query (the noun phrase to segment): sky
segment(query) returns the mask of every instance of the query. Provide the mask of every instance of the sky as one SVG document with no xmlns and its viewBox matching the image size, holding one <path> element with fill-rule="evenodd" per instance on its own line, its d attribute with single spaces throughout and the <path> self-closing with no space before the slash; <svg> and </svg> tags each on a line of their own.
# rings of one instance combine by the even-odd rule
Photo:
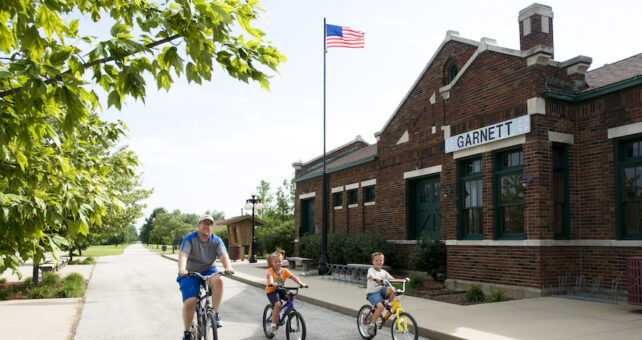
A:
<svg viewBox="0 0 642 340">
<path fill-rule="evenodd" d="M 148 80 L 146 103 L 130 101 L 120 111 L 107 107 L 104 96 L 102 117 L 107 120 L 123 120 L 129 128 L 125 142 L 139 157 L 144 188 L 155 190 L 146 201 L 145 216 L 135 224 L 139 228 L 155 207 L 200 214 L 208 210 L 223 211 L 227 219 L 240 215 L 245 202 L 256 190 L 261 180 L 269 182 L 273 191 L 294 176 L 293 163 L 310 161 L 323 154 L 323 20 L 330 24 L 350 27 L 365 32 L 365 49 L 332 48 L 328 50 L 326 64 L 326 148 L 328 152 L 361 136 L 369 144 L 377 143 L 374 134 L 383 128 L 450 30 L 458 31 L 461 37 L 478 41 L 485 37 L 495 39 L 499 46 L 519 50 L 518 13 L 534 2 L 521 0 L 499 1 L 424 1 L 334 0 L 312 1 L 260 0 L 260 7 L 266 10 L 253 25 L 267 33 L 265 38 L 288 58 L 270 80 L 271 91 L 262 90 L 257 82 L 248 84 L 230 78 L 218 69 L 210 83 L 188 84 L 184 77 L 177 79 L 169 91 L 157 90 L 154 80 Z M 633 1 L 553 0 L 538 2 L 553 7 L 554 59 L 562 62 L 582 54 L 593 59 L 590 70 L 642 53 L 642 37 L 639 21 L 642 3 Z"/>
</svg>

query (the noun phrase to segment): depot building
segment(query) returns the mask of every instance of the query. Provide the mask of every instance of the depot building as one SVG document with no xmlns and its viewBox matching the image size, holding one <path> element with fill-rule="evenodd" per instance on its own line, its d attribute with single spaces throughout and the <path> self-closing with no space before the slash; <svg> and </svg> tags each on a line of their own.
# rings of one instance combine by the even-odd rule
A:
<svg viewBox="0 0 642 340">
<path fill-rule="evenodd" d="M 534 4 L 519 12 L 520 51 L 501 47 L 492 39 L 470 40 L 450 31 L 381 130 L 375 133 L 377 144 L 370 144 L 358 137 L 326 154 L 328 186 L 328 232 L 378 232 L 396 245 L 401 254 L 408 254 L 422 235 L 444 240 L 447 246 L 447 286 L 461 289 L 476 283 L 486 288 L 501 288 L 516 296 L 538 296 L 553 293 L 562 274 L 584 275 L 588 278 L 602 278 L 603 289 L 620 280 L 618 290 L 626 289 L 626 257 L 642 255 L 642 53 L 587 72 L 593 59 L 581 55 L 562 62 L 554 58 L 552 7 Z M 296 188 L 295 221 L 295 243 L 303 235 L 319 232 L 322 224 L 322 155 L 305 163 L 294 163 Z"/>
</svg>

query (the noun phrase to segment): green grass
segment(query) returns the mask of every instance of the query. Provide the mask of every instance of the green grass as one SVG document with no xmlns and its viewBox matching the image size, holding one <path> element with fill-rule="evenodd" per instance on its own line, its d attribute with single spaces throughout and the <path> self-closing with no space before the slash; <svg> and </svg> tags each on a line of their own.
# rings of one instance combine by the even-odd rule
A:
<svg viewBox="0 0 642 340">
<path fill-rule="evenodd" d="M 172 246 L 168 245 L 167 244 L 166 249 L 164 252 L 162 249 L 162 245 L 149 245 L 143 244 L 144 247 L 149 250 L 156 253 L 161 254 L 178 254 L 179 250 L 180 249 L 176 249 L 173 253 L 172 249 Z"/>
<path fill-rule="evenodd" d="M 113 255 L 118 255 L 122 254 L 124 250 L 128 245 L 120 245 L 116 246 L 112 245 L 94 245 L 96 246 L 91 246 L 86 249 L 82 251 L 82 256 L 89 257 L 93 257 Z"/>
</svg>

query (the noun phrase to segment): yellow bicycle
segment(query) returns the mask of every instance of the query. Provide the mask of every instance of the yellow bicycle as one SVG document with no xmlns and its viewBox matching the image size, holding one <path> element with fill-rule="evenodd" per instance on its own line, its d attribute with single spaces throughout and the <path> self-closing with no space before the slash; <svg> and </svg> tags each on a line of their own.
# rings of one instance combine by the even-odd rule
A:
<svg viewBox="0 0 642 340">
<path fill-rule="evenodd" d="M 386 311 L 377 319 L 374 336 L 368 333 L 368 327 L 372 322 L 372 318 L 375 311 L 375 307 L 368 304 L 361 307 L 357 316 L 357 324 L 360 335 L 365 339 L 372 339 L 376 334 L 377 329 L 381 329 L 389 318 L 393 315 L 395 316 L 391 326 L 392 339 L 418 339 L 418 330 L 416 321 L 409 313 L 405 312 L 401 306 L 398 296 L 402 295 L 405 291 L 406 280 L 383 280 L 384 288 L 388 286 L 394 289 L 396 296 L 394 300 L 390 302 L 386 302 L 384 305 Z M 393 285 L 393 283 L 401 283 L 401 290 Z"/>
</svg>

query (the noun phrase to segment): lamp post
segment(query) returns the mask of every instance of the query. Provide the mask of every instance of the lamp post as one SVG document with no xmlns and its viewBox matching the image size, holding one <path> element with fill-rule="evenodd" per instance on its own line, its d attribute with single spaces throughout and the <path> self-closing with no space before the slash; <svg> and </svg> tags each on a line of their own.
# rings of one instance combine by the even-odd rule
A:
<svg viewBox="0 0 642 340">
<path fill-rule="evenodd" d="M 252 235 L 251 252 L 249 260 L 249 263 L 255 263 L 257 262 L 255 254 L 255 210 L 263 210 L 263 205 L 258 198 L 255 198 L 256 195 L 251 195 L 251 198 L 246 200 L 246 204 L 244 206 L 245 210 L 252 210 Z"/>
</svg>

